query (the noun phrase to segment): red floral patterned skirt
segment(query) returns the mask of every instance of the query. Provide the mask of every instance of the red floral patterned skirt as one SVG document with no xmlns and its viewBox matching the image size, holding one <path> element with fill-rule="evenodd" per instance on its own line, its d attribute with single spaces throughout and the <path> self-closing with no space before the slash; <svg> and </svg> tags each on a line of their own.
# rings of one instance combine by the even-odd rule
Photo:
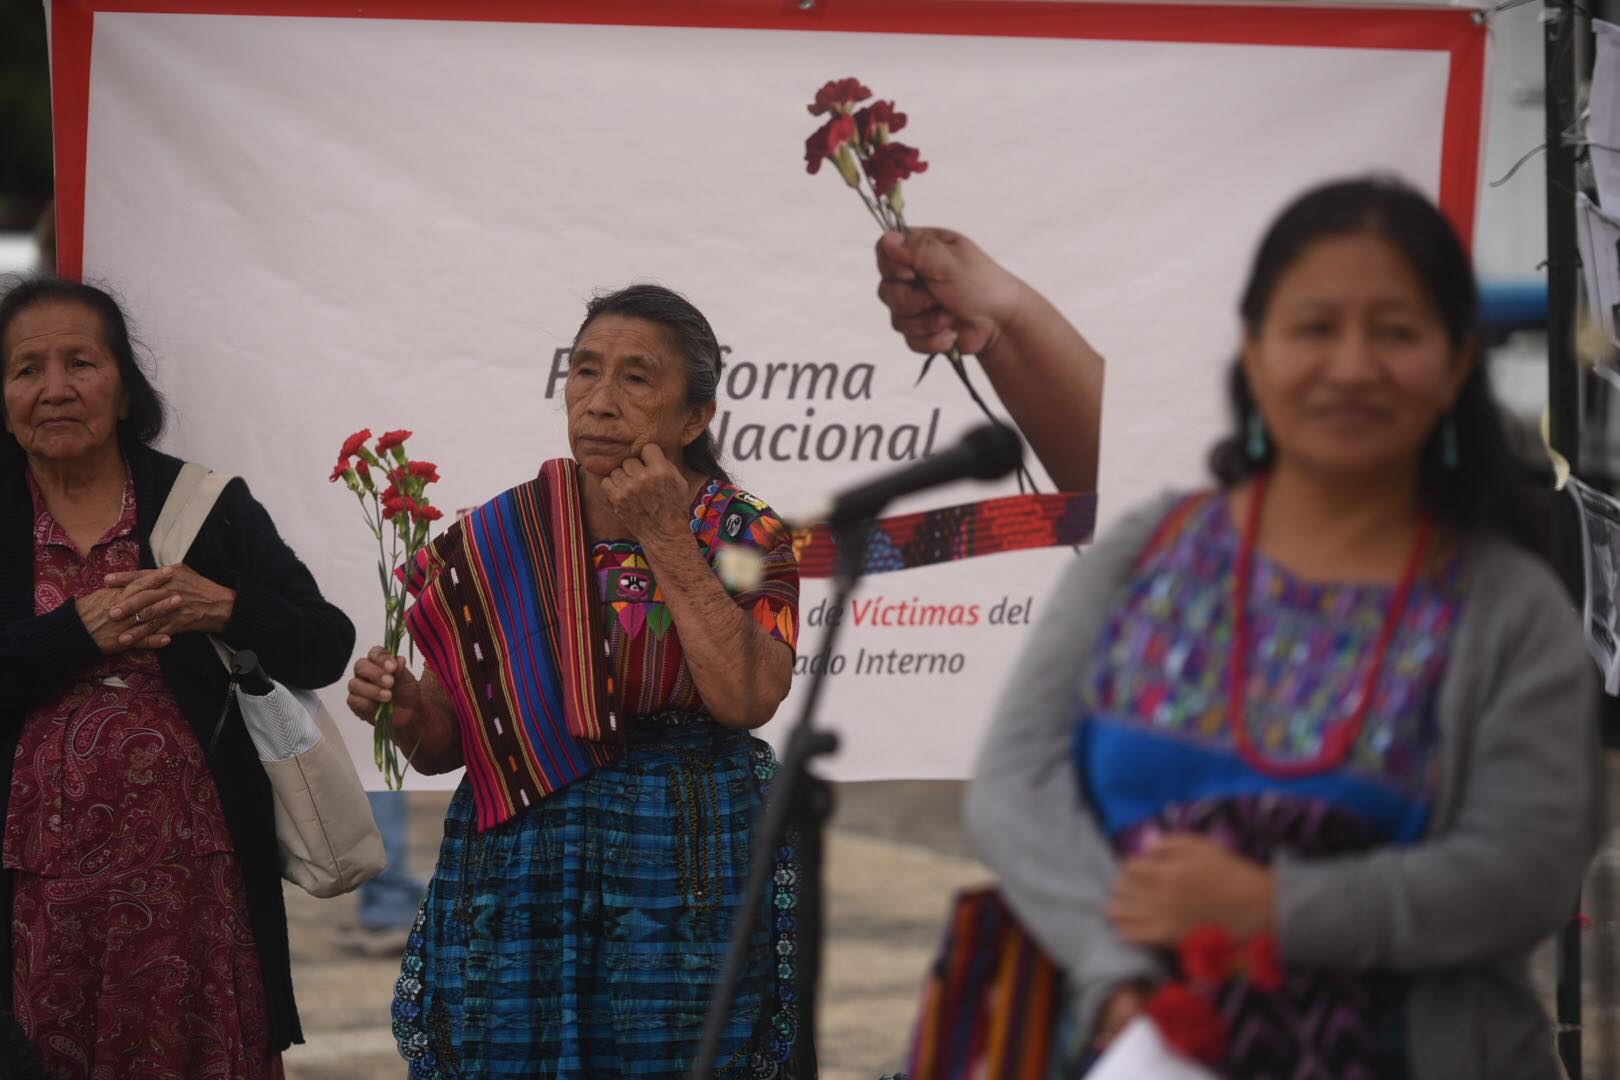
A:
<svg viewBox="0 0 1620 1080">
<path fill-rule="evenodd" d="M 189 727 L 149 655 L 104 660 L 68 691 L 32 715 L 24 726 L 14 770 L 3 862 L 13 872 L 12 983 L 18 1020 L 42 1053 L 52 1080 L 232 1080 L 282 1077 L 280 1058 L 268 1052 L 265 995 L 240 872 L 211 774 Z"/>
</svg>

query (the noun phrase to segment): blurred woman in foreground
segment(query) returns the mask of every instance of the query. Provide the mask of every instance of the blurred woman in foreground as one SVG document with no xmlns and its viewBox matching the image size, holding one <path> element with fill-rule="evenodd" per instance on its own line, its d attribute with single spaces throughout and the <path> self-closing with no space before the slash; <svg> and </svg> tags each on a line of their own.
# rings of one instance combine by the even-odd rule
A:
<svg viewBox="0 0 1620 1080">
<path fill-rule="evenodd" d="M 1568 918 L 1600 831 L 1600 768 L 1591 667 L 1567 594 L 1534 549 L 1538 511 L 1523 468 L 1513 459 L 1482 367 L 1475 280 L 1461 241 L 1427 198 L 1394 181 L 1356 179 L 1311 190 L 1286 209 L 1263 238 L 1241 305 L 1244 347 L 1230 378 L 1236 429 L 1213 452 L 1216 491 L 1162 499 L 1126 518 L 1071 567 L 1000 702 L 968 799 L 969 826 L 1017 913 L 1066 974 L 1079 1033 L 1067 1066 L 1071 1074 L 1125 1025 L 1174 969 L 1171 950 L 1196 927 L 1216 923 L 1238 940 L 1274 934 L 1287 977 L 1269 993 L 1239 979 L 1224 985 L 1216 1002 L 1229 1034 L 1221 1072 L 1246 1077 L 1557 1078 L 1552 1029 L 1527 978 L 1529 951 Z M 953 313 L 930 294 L 927 275 L 895 274 L 897 241 L 886 237 L 884 295 L 908 337 L 930 319 L 951 334 Z"/>
</svg>

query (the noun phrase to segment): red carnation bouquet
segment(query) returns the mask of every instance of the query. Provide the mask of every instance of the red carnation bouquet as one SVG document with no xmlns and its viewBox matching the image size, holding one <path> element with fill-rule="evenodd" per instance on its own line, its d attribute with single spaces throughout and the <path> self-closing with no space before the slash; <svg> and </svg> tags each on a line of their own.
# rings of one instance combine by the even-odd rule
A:
<svg viewBox="0 0 1620 1080">
<path fill-rule="evenodd" d="M 908 232 L 904 213 L 903 182 L 929 168 L 917 149 L 892 138 L 907 125 L 908 115 L 897 110 L 893 100 L 876 100 L 861 106 L 874 95 L 857 77 L 827 81 L 807 108 L 811 115 L 828 117 L 805 142 L 806 172 L 817 175 L 824 163 L 831 162 L 848 186 L 856 192 L 881 230 Z M 953 346 L 945 355 L 972 400 L 990 421 L 1001 423 L 972 384 L 959 349 Z M 1027 471 L 1021 465 L 1018 472 L 1021 489 L 1037 490 Z M 925 377 L 937 353 L 926 357 L 918 381 Z"/>
<path fill-rule="evenodd" d="M 1284 974 L 1279 962 L 1275 938 L 1269 934 L 1257 934 L 1240 943 L 1220 925 L 1208 924 L 1193 929 L 1181 943 L 1177 954 L 1185 981 L 1172 981 L 1158 988 L 1144 1005 L 1144 1011 L 1154 1022 L 1167 1043 L 1182 1055 L 1207 1065 L 1217 1065 L 1226 1056 L 1228 1027 L 1211 999 L 1230 979 L 1243 978 L 1260 991 L 1273 992 L 1282 985 Z"/>
<path fill-rule="evenodd" d="M 366 444 L 373 438 L 369 427 L 353 434 L 342 445 L 338 461 L 328 479 L 332 482 L 342 481 L 359 500 L 366 522 L 378 544 L 378 574 L 385 601 L 384 646 L 391 655 L 398 655 L 401 644 L 406 642 L 405 617 L 407 594 L 404 578 L 392 572 L 394 567 L 415 566 L 428 541 L 431 523 L 444 516 L 427 498 L 426 486 L 440 480 L 434 463 L 410 459 L 405 445 L 412 432 L 405 430 L 388 431 L 376 439 L 374 448 Z M 390 791 L 402 788 L 405 766 L 391 738 L 392 701 L 379 707 L 374 724 L 374 758 Z"/>
<path fill-rule="evenodd" d="M 807 109 L 814 116 L 828 115 L 828 120 L 806 140 L 805 154 L 807 171 L 816 175 L 824 161 L 831 161 L 848 185 L 856 191 L 882 230 L 906 231 L 901 182 L 928 169 L 917 149 L 892 139 L 892 135 L 906 126 L 907 115 L 896 110 L 894 102 L 880 100 L 858 109 L 854 106 L 872 97 L 872 91 L 854 77 L 826 82 Z"/>
</svg>

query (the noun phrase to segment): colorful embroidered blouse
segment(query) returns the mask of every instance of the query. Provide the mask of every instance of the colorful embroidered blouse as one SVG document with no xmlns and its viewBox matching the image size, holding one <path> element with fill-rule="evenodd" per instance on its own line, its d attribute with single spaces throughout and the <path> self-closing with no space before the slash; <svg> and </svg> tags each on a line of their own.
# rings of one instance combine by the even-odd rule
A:
<svg viewBox="0 0 1620 1080">
<path fill-rule="evenodd" d="M 1344 768 L 1288 781 L 1257 772 L 1238 758 L 1228 722 L 1228 672 L 1232 634 L 1231 590 L 1239 539 L 1225 498 L 1211 498 L 1194 513 L 1179 537 L 1141 567 L 1102 641 L 1076 743 L 1077 761 L 1086 790 L 1111 836 L 1176 804 L 1218 797 L 1285 794 L 1333 805 L 1363 818 L 1381 842 L 1409 842 L 1422 836 L 1438 775 L 1434 697 L 1447 658 L 1447 640 L 1459 614 L 1453 576 L 1419 582 L 1394 640 L 1366 722 Z M 1393 590 L 1384 586 L 1309 583 L 1257 554 L 1251 602 L 1252 638 L 1247 715 L 1255 743 L 1267 757 L 1282 762 L 1309 760 L 1320 752 L 1324 733 L 1354 712 Z"/>
<path fill-rule="evenodd" d="M 1202 834 L 1257 862 L 1332 856 L 1418 840 L 1425 832 L 1438 778 L 1436 696 L 1459 611 L 1456 570 L 1418 583 L 1395 635 L 1365 723 L 1344 766 L 1286 780 L 1255 770 L 1237 754 L 1227 705 L 1234 573 L 1240 541 L 1226 498 L 1211 498 L 1193 512 L 1180 532 L 1140 566 L 1099 645 L 1091 683 L 1083 694 L 1073 747 L 1082 788 L 1121 858 L 1137 853 L 1161 831 Z M 1306 583 L 1257 553 L 1250 597 L 1251 657 L 1245 710 L 1255 744 L 1270 761 L 1296 762 L 1316 759 L 1326 735 L 1355 712 L 1394 591 L 1390 586 Z M 1404 1077 L 1403 982 L 1392 975 L 1291 970 L 1278 990 L 1264 993 L 1239 978 L 1222 987 L 1216 1003 L 1229 1031 L 1223 1074 L 1301 1080 L 1319 1077 Z"/>
<path fill-rule="evenodd" d="M 638 545 L 625 541 L 598 542 L 592 551 L 606 617 L 610 669 L 620 690 L 621 712 L 632 718 L 664 711 L 707 712 L 685 662 L 681 643 L 651 567 Z M 757 586 L 732 597 L 771 637 L 795 648 L 798 623 L 798 571 L 789 529 L 764 502 L 733 485 L 711 480 L 693 504 L 691 527 L 703 553 L 712 566 L 723 545 L 745 546 L 757 549 L 763 557 L 763 573 Z"/>
</svg>

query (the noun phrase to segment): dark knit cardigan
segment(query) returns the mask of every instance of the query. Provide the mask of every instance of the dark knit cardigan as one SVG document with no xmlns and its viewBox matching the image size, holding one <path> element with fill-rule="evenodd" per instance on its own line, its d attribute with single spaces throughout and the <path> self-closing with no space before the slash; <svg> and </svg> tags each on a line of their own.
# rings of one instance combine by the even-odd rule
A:
<svg viewBox="0 0 1620 1080">
<path fill-rule="evenodd" d="M 255 650 L 269 675 L 290 686 L 314 690 L 343 676 L 356 638 L 350 619 L 323 598 L 312 576 L 277 533 L 269 516 L 239 478 L 228 483 L 184 561 L 198 573 L 237 591 L 233 615 L 221 638 L 234 648 Z M 28 713 L 102 656 L 71 602 L 44 616 L 33 615 L 32 505 L 23 464 L 20 460 L 0 475 L 0 821 L 4 821 L 10 792 L 14 751 Z M 233 698 L 223 732 L 210 764 L 241 869 L 268 1002 L 269 1045 L 275 1053 L 303 1039 L 292 991 L 288 938 L 275 833 L 271 789 Z M 228 676 L 206 636 L 194 633 L 181 635 L 157 654 L 163 674 L 200 744 L 205 747 L 228 696 Z M 125 449 L 135 488 L 142 567 L 153 567 L 150 533 L 183 462 L 139 445 Z M 0 875 L 0 1000 L 8 1005 L 11 992 L 11 874 Z"/>
</svg>

